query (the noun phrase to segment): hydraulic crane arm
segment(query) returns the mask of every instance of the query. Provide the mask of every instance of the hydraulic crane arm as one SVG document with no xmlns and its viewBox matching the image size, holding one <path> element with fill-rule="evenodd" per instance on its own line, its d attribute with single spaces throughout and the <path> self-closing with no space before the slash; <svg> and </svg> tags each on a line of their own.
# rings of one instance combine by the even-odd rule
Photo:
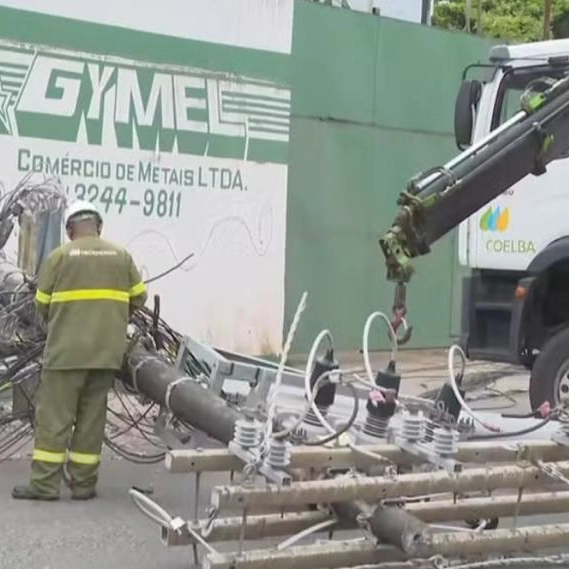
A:
<svg viewBox="0 0 569 569">
<path fill-rule="evenodd" d="M 547 78 L 529 85 L 521 100 L 521 111 L 482 140 L 441 167 L 420 174 L 410 181 L 405 192 L 400 194 L 398 203 L 401 207 L 392 226 L 379 241 L 386 260 L 388 280 L 399 283 L 397 296 L 404 297 L 404 283 L 408 282 L 413 272 L 412 259 L 430 252 L 430 246 L 482 207 L 529 174 L 540 175 L 546 171 L 546 165 L 564 154 L 569 147 L 569 77 L 557 82 Z"/>
</svg>

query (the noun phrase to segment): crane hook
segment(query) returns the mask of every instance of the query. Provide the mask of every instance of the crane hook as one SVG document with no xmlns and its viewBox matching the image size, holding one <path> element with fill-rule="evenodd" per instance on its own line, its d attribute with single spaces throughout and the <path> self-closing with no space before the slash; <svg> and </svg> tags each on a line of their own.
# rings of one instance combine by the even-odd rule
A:
<svg viewBox="0 0 569 569">
<path fill-rule="evenodd" d="M 392 307 L 393 318 L 391 322 L 392 327 L 396 335 L 396 339 L 397 345 L 403 345 L 410 341 L 412 334 L 412 326 L 409 326 L 405 317 L 407 312 L 406 299 L 406 284 L 400 281 L 396 286 L 395 290 L 393 308 Z M 402 324 L 404 330 L 402 335 L 398 337 L 397 332 Z"/>
</svg>

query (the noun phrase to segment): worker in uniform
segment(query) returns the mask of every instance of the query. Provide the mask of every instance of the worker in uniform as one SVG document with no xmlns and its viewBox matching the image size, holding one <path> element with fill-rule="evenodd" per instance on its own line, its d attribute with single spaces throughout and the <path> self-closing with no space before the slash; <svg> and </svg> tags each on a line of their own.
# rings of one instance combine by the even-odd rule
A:
<svg viewBox="0 0 569 569">
<path fill-rule="evenodd" d="M 35 298 L 36 307 L 47 323 L 47 334 L 36 414 L 36 429 L 29 485 L 14 487 L 12 494 L 14 499 L 55 500 L 59 499 L 63 468 L 66 463 L 73 499 L 84 500 L 95 497 L 106 419 L 107 397 L 117 371 L 122 368 L 127 344 L 127 328 L 130 315 L 134 309 L 144 306 L 147 296 L 146 287 L 130 254 L 124 249 L 101 238 L 102 217 L 94 204 L 79 200 L 69 207 L 65 221 L 66 231 L 70 241 L 52 252 L 41 267 Z"/>
</svg>

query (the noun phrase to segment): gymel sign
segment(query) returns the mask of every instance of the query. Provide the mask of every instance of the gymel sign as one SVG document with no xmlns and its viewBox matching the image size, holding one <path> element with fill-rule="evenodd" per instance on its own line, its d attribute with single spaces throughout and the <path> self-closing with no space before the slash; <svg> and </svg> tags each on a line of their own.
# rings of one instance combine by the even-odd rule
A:
<svg viewBox="0 0 569 569">
<path fill-rule="evenodd" d="M 91 144 L 114 145 L 119 148 L 151 150 L 254 160 L 270 159 L 275 162 L 286 162 L 286 151 L 289 135 L 290 96 L 288 91 L 277 90 L 274 86 L 258 83 L 232 83 L 202 74 L 163 73 L 147 67 L 136 68 L 82 60 L 72 60 L 40 55 L 32 62 L 32 54 L 2 52 L 3 73 L 0 78 L 3 87 L 0 102 L 0 120 L 7 133 L 30 137 L 75 141 L 81 141 L 80 128 L 84 125 L 85 142 Z"/>
<path fill-rule="evenodd" d="M 201 69 L 163 65 L 43 48 L 26 49 L 0 41 L 0 181 L 9 189 L 27 174 L 57 178 L 70 199 L 89 199 L 105 212 L 105 234 L 129 247 L 148 276 L 160 273 L 192 251 L 193 259 L 154 287 L 179 308 L 165 313 L 175 327 L 236 350 L 278 353 L 281 344 L 284 296 L 287 166 L 290 119 L 290 90 L 286 85 Z M 224 273 L 244 276 L 232 291 L 237 300 L 229 299 L 224 281 L 213 276 Z M 244 316 L 244 305 L 254 307 Z"/>
</svg>

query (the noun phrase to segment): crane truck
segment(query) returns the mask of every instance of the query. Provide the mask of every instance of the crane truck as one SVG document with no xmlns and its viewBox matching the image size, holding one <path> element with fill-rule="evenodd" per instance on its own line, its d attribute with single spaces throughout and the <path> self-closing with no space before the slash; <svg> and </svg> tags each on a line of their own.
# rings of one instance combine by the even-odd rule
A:
<svg viewBox="0 0 569 569">
<path fill-rule="evenodd" d="M 395 308 L 397 325 L 403 320 L 405 287 L 413 275 L 412 259 L 429 253 L 432 245 L 456 227 L 459 233 L 459 262 L 471 269 L 463 280 L 461 337 L 460 343 L 469 359 L 520 364 L 531 370 L 529 392 L 532 409 L 536 410 L 545 402 L 554 405 L 569 403 L 569 40 L 555 40 L 525 44 L 492 46 L 487 62 L 472 64 L 465 69 L 456 100 L 454 122 L 456 143 L 461 153 L 444 165 L 421 173 L 411 179 L 398 199 L 399 210 L 392 225 L 379 241 L 386 263 L 388 280 L 397 283 Z"/>
</svg>

